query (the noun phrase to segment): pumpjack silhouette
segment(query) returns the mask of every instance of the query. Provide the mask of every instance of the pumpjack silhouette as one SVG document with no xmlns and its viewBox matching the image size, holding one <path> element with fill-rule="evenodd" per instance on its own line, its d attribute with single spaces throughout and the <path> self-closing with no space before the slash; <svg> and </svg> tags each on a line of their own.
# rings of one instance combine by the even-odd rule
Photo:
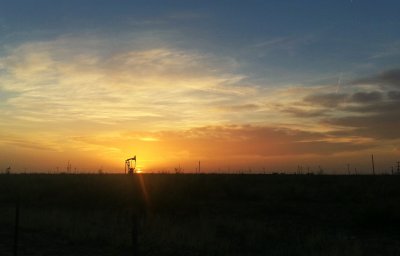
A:
<svg viewBox="0 0 400 256">
<path fill-rule="evenodd" d="M 130 176 L 131 175 L 137 172 L 135 171 L 136 165 L 136 154 L 134 157 L 126 159 L 125 162 L 125 174 L 127 174 L 127 172 Z"/>
</svg>

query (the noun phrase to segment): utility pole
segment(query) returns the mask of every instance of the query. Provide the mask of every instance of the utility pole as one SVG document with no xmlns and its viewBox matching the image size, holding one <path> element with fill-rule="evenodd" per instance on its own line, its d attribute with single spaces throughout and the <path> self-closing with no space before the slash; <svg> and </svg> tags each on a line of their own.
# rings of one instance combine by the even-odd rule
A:
<svg viewBox="0 0 400 256">
<path fill-rule="evenodd" d="M 198 173 L 200 173 L 201 164 L 199 160 L 198 165 Z"/>
<path fill-rule="evenodd" d="M 347 164 L 348 175 L 350 175 L 350 164 Z"/>
<path fill-rule="evenodd" d="M 72 166 L 69 160 L 68 159 L 67 168 L 67 173 L 70 173 L 72 168 Z"/>
<path fill-rule="evenodd" d="M 375 171 L 374 158 L 373 153 L 372 156 L 372 167 L 373 175 L 375 175 Z"/>
</svg>

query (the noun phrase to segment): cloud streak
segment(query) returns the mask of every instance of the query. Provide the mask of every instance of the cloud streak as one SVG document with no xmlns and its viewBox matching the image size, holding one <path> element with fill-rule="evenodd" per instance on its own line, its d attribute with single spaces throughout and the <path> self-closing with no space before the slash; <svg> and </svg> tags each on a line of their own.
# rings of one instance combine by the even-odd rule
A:
<svg viewBox="0 0 400 256">
<path fill-rule="evenodd" d="M 399 102 L 399 70 L 395 69 L 364 78 L 355 79 L 341 89 L 341 93 L 335 93 L 336 84 L 315 86 L 289 84 L 279 88 L 255 82 L 248 73 L 242 71 L 240 62 L 232 58 L 174 46 L 167 40 L 156 37 L 133 38 L 115 46 L 113 40 L 89 36 L 80 38 L 69 36 L 47 41 L 30 42 L 15 46 L 9 46 L 0 58 L 0 88 L 2 103 L 0 117 L 9 122 L 0 124 L 0 131 L 4 134 L 14 134 L 14 138 L 1 138 L 0 146 L 46 151 L 57 150 L 88 152 L 100 156 L 115 159 L 129 155 L 133 147 L 140 149 L 144 160 L 148 163 L 182 159 L 214 158 L 234 160 L 235 158 L 260 163 L 266 159 L 285 156 L 306 157 L 311 156 L 322 157 L 364 152 L 379 146 L 380 140 L 386 145 L 394 145 L 400 138 L 398 130 Z M 147 41 L 159 41 L 147 46 Z"/>
<path fill-rule="evenodd" d="M 166 122 L 186 126 L 193 122 L 202 123 L 212 122 L 220 119 L 216 113 L 206 113 L 205 109 L 221 101 L 241 102 L 240 98 L 252 92 L 250 88 L 238 86 L 246 76 L 235 73 L 236 64 L 234 60 L 171 47 L 144 48 L 140 46 L 122 50 L 110 47 L 111 42 L 101 39 L 85 38 L 81 40 L 74 38 L 61 38 L 54 41 L 27 43 L 9 50 L 0 60 L 2 71 L 0 79 L 2 89 L 15 93 L 14 97 L 9 98 L 7 104 L 12 108 L 14 117 L 35 119 L 45 121 L 54 121 L 87 119 L 102 122 L 109 122 L 127 120 L 140 121 L 139 125 L 147 125 L 145 118 L 150 119 L 158 117 L 160 123 Z M 206 100 L 197 94 L 202 91 L 208 95 Z M 98 50 L 92 50 L 92 43 L 98 46 Z"/>
</svg>

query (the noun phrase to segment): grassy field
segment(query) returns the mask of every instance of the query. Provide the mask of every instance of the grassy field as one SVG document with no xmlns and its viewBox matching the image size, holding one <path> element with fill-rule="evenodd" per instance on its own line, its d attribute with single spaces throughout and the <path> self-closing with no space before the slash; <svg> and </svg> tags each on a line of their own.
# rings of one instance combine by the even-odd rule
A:
<svg viewBox="0 0 400 256">
<path fill-rule="evenodd" d="M 225 255 L 400 255 L 400 176 L 327 176 L 283 175 L 190 175 L 146 174 L 133 176 L 117 175 L 33 175 L 0 175 L 0 255 L 12 255 L 13 250 L 16 201 L 20 206 L 18 255 L 135 255 Z"/>
</svg>

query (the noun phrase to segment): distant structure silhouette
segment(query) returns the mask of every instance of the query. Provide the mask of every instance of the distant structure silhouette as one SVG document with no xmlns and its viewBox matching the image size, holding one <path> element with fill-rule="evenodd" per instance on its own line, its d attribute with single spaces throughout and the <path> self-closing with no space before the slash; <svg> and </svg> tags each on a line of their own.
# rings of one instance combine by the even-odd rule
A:
<svg viewBox="0 0 400 256">
<path fill-rule="evenodd" d="M 375 167 L 374 158 L 373 154 L 371 155 L 372 161 L 372 167 L 373 175 L 375 175 Z"/>
<path fill-rule="evenodd" d="M 130 174 L 134 174 L 135 173 L 136 163 L 136 154 L 134 157 L 126 159 L 125 162 L 125 175 L 126 173 Z"/>
<path fill-rule="evenodd" d="M 397 174 L 400 174 L 400 161 L 398 161 L 397 164 Z"/>
<path fill-rule="evenodd" d="M 67 173 L 71 173 L 72 166 L 70 161 L 68 160 L 67 164 L 67 168 L 66 169 Z"/>
</svg>

